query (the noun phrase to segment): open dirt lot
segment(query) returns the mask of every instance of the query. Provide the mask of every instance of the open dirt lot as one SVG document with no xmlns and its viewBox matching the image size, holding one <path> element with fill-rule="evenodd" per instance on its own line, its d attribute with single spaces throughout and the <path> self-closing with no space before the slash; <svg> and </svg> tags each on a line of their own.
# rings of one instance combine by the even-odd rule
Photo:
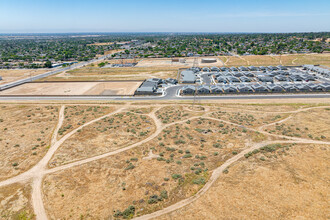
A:
<svg viewBox="0 0 330 220">
<path fill-rule="evenodd" d="M 177 78 L 178 67 L 133 67 L 111 68 L 87 67 L 82 68 L 76 69 L 71 71 L 65 72 L 52 76 L 43 79 L 43 81 L 80 81 L 103 80 L 144 80 L 150 78 L 156 77 L 161 78 Z"/>
<path fill-rule="evenodd" d="M 278 66 L 276 65 L 294 66 L 307 64 L 320 65 L 330 66 L 330 54 L 306 54 L 298 55 L 282 55 L 281 56 L 277 55 L 258 55 L 242 56 L 236 57 L 238 56 L 223 56 L 219 57 L 225 64 L 225 66 L 247 66 L 251 65 L 256 66 L 267 66 L 271 65 Z"/>
<path fill-rule="evenodd" d="M 2 78 L 1 82 L 0 80 L 0 85 L 3 84 L 9 83 L 15 81 L 37 75 L 50 71 L 49 69 L 16 69 L 14 70 L 0 70 L 0 75 Z"/>
<path fill-rule="evenodd" d="M 142 82 L 138 81 L 139 82 L 58 82 L 36 83 L 27 83 L 20 86 L 15 87 L 0 92 L 0 95 L 133 95 L 136 89 L 140 86 Z"/>
<path fill-rule="evenodd" d="M 139 62 L 136 66 L 139 67 L 171 67 L 175 66 L 180 67 L 192 67 L 196 58 L 197 61 L 197 63 L 196 64 L 200 66 L 221 66 L 223 65 L 223 61 L 222 63 L 221 60 L 215 57 L 201 57 L 195 58 L 191 57 L 185 57 L 183 58 L 177 58 L 180 59 L 184 59 L 185 61 L 184 63 L 176 62 L 172 62 L 172 58 L 147 58 L 140 61 Z M 211 63 L 202 63 L 201 60 L 207 58 L 213 58 L 217 59 L 217 62 Z"/>
<path fill-rule="evenodd" d="M 17 147 L 15 142 L 11 142 L 2 149 L 5 153 L 0 161 L 6 161 L 8 155 L 13 156 L 16 152 L 31 164 L 38 163 L 31 170 L 27 164 L 21 171 L 22 161 L 15 165 L 13 161 L 4 166 L 0 181 L 0 198 L 21 195 L 24 191 L 21 184 L 27 184 L 27 195 L 19 203 L 21 208 L 11 209 L 9 203 L 0 202 L 0 208 L 13 210 L 7 216 L 16 216 L 26 209 L 25 215 L 35 214 L 41 219 L 129 219 L 135 217 L 139 219 L 236 219 L 277 219 L 282 218 L 327 219 L 328 215 L 329 179 L 327 163 L 329 159 L 329 116 L 330 103 L 329 99 L 293 101 L 284 100 L 256 101 L 243 100 L 240 104 L 227 101 L 223 103 L 209 101 L 193 107 L 187 102 L 160 102 L 154 103 L 146 102 L 70 104 L 66 103 L 31 105 L 25 103 L 22 108 L 18 105 L 3 104 L 0 126 L 5 122 L 6 130 L 15 132 L 5 134 L 6 140 L 1 139 L 4 144 L 19 135 L 21 141 Z M 39 134 L 46 135 L 51 141 L 47 148 L 37 147 L 20 149 L 30 140 L 34 141 Z M 286 123 L 285 129 L 293 123 L 295 128 L 304 125 L 313 136 L 309 137 L 305 130 L 297 135 L 293 135 L 289 132 L 273 131 L 275 127 Z M 30 131 L 21 129 L 25 134 L 19 134 L 20 129 L 13 130 L 18 122 L 25 122 Z M 47 118 L 47 126 L 54 122 L 51 134 L 46 133 L 49 129 L 43 128 L 43 117 Z M 44 158 L 33 159 L 35 151 Z M 47 144 L 42 135 L 40 146 Z M 33 211 L 27 208 L 32 203 Z M 17 109 L 27 108 L 22 112 Z M 49 113 L 51 118 L 46 117 Z"/>
</svg>

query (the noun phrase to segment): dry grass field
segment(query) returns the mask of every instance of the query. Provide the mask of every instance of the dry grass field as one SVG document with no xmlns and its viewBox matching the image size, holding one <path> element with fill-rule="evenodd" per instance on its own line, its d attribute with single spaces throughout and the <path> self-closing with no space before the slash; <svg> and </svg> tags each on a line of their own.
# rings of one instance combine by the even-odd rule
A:
<svg viewBox="0 0 330 220">
<path fill-rule="evenodd" d="M 217 121 L 197 119 L 178 124 L 171 125 L 161 132 L 156 138 L 140 147 L 93 163 L 57 173 L 46 177 L 44 184 L 44 189 L 46 205 L 50 215 L 54 219 L 86 217 L 94 219 L 112 218 L 117 210 L 124 211 L 129 205 L 134 205 L 139 215 L 152 212 L 194 195 L 208 180 L 209 172 L 246 147 L 245 145 L 253 136 L 254 132 L 244 132 L 232 126 L 223 126 Z M 100 212 L 99 207 L 108 207 Z M 93 204 L 86 198 L 94 199 Z"/>
<path fill-rule="evenodd" d="M 328 184 L 329 178 L 328 162 L 330 158 L 329 147 L 321 145 L 295 145 L 295 146 L 284 148 L 275 152 L 260 153 L 248 159 L 243 159 L 238 163 L 229 168 L 228 173 L 223 175 L 201 198 L 187 206 L 171 213 L 155 219 L 251 219 L 329 219 L 329 197 L 330 193 Z"/>
<path fill-rule="evenodd" d="M 0 71 L 0 75 L 2 78 L 1 82 L 0 80 L 0 85 L 3 84 L 9 83 L 15 81 L 37 75 L 44 73 L 49 71 L 49 69 L 15 69 L 9 70 L 1 69 Z"/>
<path fill-rule="evenodd" d="M 58 132 L 58 138 L 62 137 L 71 131 L 84 124 L 94 119 L 110 113 L 114 111 L 117 108 L 113 106 L 98 106 L 78 105 L 69 105 L 65 107 L 64 115 L 64 119 L 61 127 Z"/>
<path fill-rule="evenodd" d="M 320 65 L 324 65 L 330 67 L 330 54 L 304 54 L 298 55 L 283 55 L 279 56 L 279 55 L 274 56 L 268 55 L 258 55 L 242 56 L 238 57 L 234 56 L 224 56 L 218 57 L 223 61 L 226 66 L 247 66 L 251 65 L 256 66 L 266 66 L 273 65 L 278 66 L 276 65 L 294 66 L 307 64 Z"/>
<path fill-rule="evenodd" d="M 149 136 L 155 131 L 155 126 L 152 119 L 145 115 L 141 115 L 130 112 L 123 112 L 105 118 L 97 122 L 87 126 L 80 130 L 74 135 L 63 143 L 60 149 L 55 153 L 53 158 L 50 162 L 50 167 L 59 166 L 72 161 L 79 160 L 113 151 L 135 143 Z"/>
<path fill-rule="evenodd" d="M 0 187 L 0 219 L 16 219 L 23 220 L 34 219 L 34 214 L 31 202 L 31 188 L 29 184 L 14 184 L 4 187 Z"/>
<path fill-rule="evenodd" d="M 161 78 L 176 78 L 178 69 L 177 67 L 133 67 L 111 68 L 86 67 L 81 68 L 62 73 L 52 76 L 43 79 L 43 81 L 81 81 L 104 80 L 144 80 L 150 78 L 156 77 Z"/>
<path fill-rule="evenodd" d="M 1 128 L 0 137 L 0 180 L 3 180 L 23 172 L 27 170 L 37 163 L 45 154 L 49 150 L 51 138 L 58 120 L 58 107 L 49 105 L 0 105 L 0 130 Z"/>
<path fill-rule="evenodd" d="M 295 137 L 300 137 L 318 140 L 325 140 L 330 141 L 330 108 L 322 108 L 320 109 L 314 109 L 294 114 L 289 117 L 281 123 L 276 123 L 273 125 L 266 128 L 265 129 L 266 132 L 278 134 Z"/>
<path fill-rule="evenodd" d="M 222 60 L 216 57 L 217 61 L 213 63 L 202 63 L 202 59 L 209 58 L 216 58 L 214 57 L 197 57 L 199 58 L 189 57 L 185 57 L 183 58 L 176 58 L 179 59 L 184 59 L 185 61 L 184 63 L 178 62 L 172 62 L 172 58 L 151 58 L 143 59 L 135 66 L 140 67 L 182 67 L 180 68 L 187 67 L 192 67 L 194 64 L 196 58 L 197 64 L 196 62 L 196 64 L 200 66 L 222 66 L 223 64 Z"/>
<path fill-rule="evenodd" d="M 285 104 L 273 99 L 270 103 L 237 104 L 231 103 L 208 102 L 194 107 L 185 102 L 167 103 L 130 102 L 132 103 L 66 104 L 59 103 L 46 105 L 26 104 L 22 105 L 2 104 L 0 113 L 1 129 L 6 133 L 0 134 L 1 142 L 1 160 L 6 162 L 1 168 L 0 191 L 0 209 L 1 219 L 34 219 L 33 213 L 42 219 L 130 219 L 137 216 L 143 219 L 299 219 L 328 219 L 329 181 L 328 172 L 329 148 L 329 116 L 330 102 L 328 98 L 312 102 L 307 100 Z M 15 158 L 7 164 L 7 158 Z M 40 146 L 35 147 L 35 139 Z M 35 164 L 34 169 L 28 170 Z"/>
</svg>

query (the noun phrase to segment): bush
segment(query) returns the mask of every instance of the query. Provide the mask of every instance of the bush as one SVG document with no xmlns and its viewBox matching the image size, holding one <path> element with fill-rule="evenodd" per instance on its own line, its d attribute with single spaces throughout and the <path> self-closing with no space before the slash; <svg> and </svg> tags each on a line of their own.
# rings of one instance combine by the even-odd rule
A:
<svg viewBox="0 0 330 220">
<path fill-rule="evenodd" d="M 122 214 L 123 218 L 128 219 L 132 218 L 134 216 L 135 212 L 135 207 L 131 205 L 132 206 L 130 206 L 122 212 Z"/>
<path fill-rule="evenodd" d="M 173 174 L 172 177 L 173 179 L 177 179 L 182 178 L 182 175 L 178 174 Z"/>
<path fill-rule="evenodd" d="M 125 168 L 125 170 L 128 170 L 136 168 L 135 167 L 131 162 L 128 166 L 128 167 Z"/>
<path fill-rule="evenodd" d="M 186 154 L 182 157 L 185 158 L 191 158 L 193 156 L 190 154 Z"/>
<path fill-rule="evenodd" d="M 165 190 L 161 191 L 161 192 L 160 196 L 164 199 L 167 199 L 168 198 L 168 194 L 166 190 Z"/>
<path fill-rule="evenodd" d="M 204 185 L 206 182 L 205 178 L 201 177 L 198 178 L 193 180 L 193 184 L 202 185 Z"/>
</svg>

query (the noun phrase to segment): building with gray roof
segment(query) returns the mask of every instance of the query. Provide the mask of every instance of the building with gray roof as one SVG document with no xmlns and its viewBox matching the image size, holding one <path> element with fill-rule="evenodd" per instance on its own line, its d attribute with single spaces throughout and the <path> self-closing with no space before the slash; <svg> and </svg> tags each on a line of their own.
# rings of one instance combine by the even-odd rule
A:
<svg viewBox="0 0 330 220">
<path fill-rule="evenodd" d="M 209 86 L 201 85 L 202 86 L 198 86 L 197 89 L 197 93 L 200 94 L 209 94 L 210 92 L 210 90 Z"/>
<path fill-rule="evenodd" d="M 191 85 L 187 85 L 187 86 L 182 87 L 182 89 L 181 89 L 183 94 L 194 94 L 196 90 L 196 87 Z"/>
<path fill-rule="evenodd" d="M 190 70 L 185 70 L 181 72 L 182 79 L 182 83 L 195 83 L 196 81 L 196 76 L 194 72 Z"/>
<path fill-rule="evenodd" d="M 212 85 L 211 84 L 210 89 L 213 94 L 218 94 L 223 93 L 222 87 L 221 87 L 218 85 Z"/>
</svg>

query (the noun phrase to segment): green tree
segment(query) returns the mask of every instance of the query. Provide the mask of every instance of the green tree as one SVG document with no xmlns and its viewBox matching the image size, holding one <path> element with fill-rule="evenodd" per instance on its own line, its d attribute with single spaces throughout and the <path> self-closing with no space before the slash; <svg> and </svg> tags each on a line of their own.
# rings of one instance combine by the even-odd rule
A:
<svg viewBox="0 0 330 220">
<path fill-rule="evenodd" d="M 44 67 L 47 68 L 52 68 L 52 65 L 51 60 L 50 62 L 49 60 L 45 62 Z"/>
</svg>

